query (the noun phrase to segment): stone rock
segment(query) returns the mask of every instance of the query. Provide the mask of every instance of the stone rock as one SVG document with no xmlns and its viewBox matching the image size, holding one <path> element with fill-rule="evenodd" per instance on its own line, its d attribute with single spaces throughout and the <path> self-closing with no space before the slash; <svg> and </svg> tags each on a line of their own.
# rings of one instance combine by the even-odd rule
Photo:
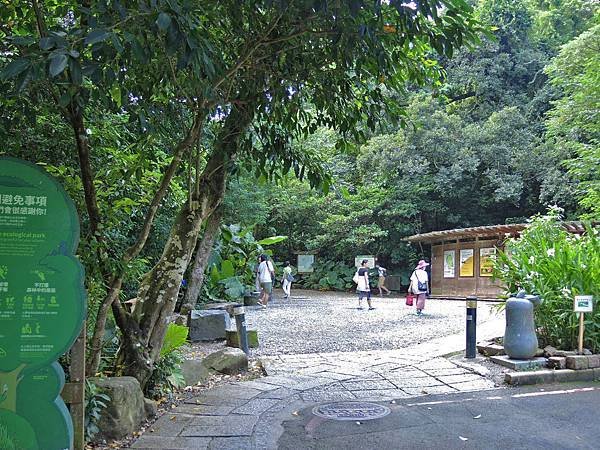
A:
<svg viewBox="0 0 600 450">
<path fill-rule="evenodd" d="M 121 439 L 137 431 L 142 423 L 147 417 L 146 403 L 141 389 L 138 380 L 132 377 L 124 377 L 98 378 L 94 377 L 89 379 L 93 383 L 104 393 L 111 398 L 107 403 L 107 407 L 101 410 L 101 415 L 98 425 L 100 432 L 96 435 L 96 439 L 103 440 Z"/>
<path fill-rule="evenodd" d="M 477 344 L 477 348 L 479 353 L 485 356 L 490 356 L 505 355 L 504 347 L 495 343 L 484 342 L 484 343 Z"/>
<path fill-rule="evenodd" d="M 600 355 L 591 355 L 587 357 L 588 359 L 588 367 L 591 369 L 600 368 Z"/>
<path fill-rule="evenodd" d="M 553 356 L 548 358 L 548 362 L 547 365 L 549 368 L 558 369 L 565 369 L 566 367 L 566 357 L 561 357 Z"/>
<path fill-rule="evenodd" d="M 203 365 L 210 370 L 214 370 L 221 373 L 228 374 L 235 374 L 248 370 L 248 357 L 242 350 L 235 348 L 227 348 L 211 354 L 206 357 L 203 361 Z"/>
<path fill-rule="evenodd" d="M 539 348 L 538 348 L 535 354 L 536 357 L 539 357 L 544 356 L 544 350 Z"/>
<path fill-rule="evenodd" d="M 183 362 L 181 366 L 182 374 L 185 380 L 187 386 L 191 386 L 206 381 L 211 376 L 211 372 L 204 364 L 204 360 L 200 359 L 190 359 Z"/>
<path fill-rule="evenodd" d="M 572 351 L 557 350 L 554 356 L 566 357 L 571 356 L 576 356 L 578 352 Z"/>
<path fill-rule="evenodd" d="M 556 356 L 557 350 L 555 347 L 548 345 L 543 349 L 544 351 L 544 356 L 548 357 L 552 357 Z"/>
<path fill-rule="evenodd" d="M 591 355 L 593 354 L 589 349 L 585 348 L 583 350 L 583 355 Z"/>
<path fill-rule="evenodd" d="M 227 346 L 231 347 L 240 348 L 239 337 L 237 330 L 226 330 L 226 338 Z M 247 334 L 248 346 L 251 348 L 258 348 L 259 344 L 258 335 L 257 330 L 252 329 L 248 329 Z"/>
<path fill-rule="evenodd" d="M 144 405 L 147 418 L 151 418 L 155 417 L 158 413 L 158 404 L 156 401 L 146 398 L 144 400 Z"/>
<path fill-rule="evenodd" d="M 224 310 L 193 310 L 191 313 L 190 322 L 189 337 L 192 342 L 205 341 L 209 341 L 226 338 L 226 329 L 230 327 L 230 318 L 228 313 Z"/>
<path fill-rule="evenodd" d="M 566 356 L 566 362 L 567 368 L 571 369 L 576 370 L 588 369 L 588 357 L 584 355 L 576 355 L 574 356 Z"/>
</svg>

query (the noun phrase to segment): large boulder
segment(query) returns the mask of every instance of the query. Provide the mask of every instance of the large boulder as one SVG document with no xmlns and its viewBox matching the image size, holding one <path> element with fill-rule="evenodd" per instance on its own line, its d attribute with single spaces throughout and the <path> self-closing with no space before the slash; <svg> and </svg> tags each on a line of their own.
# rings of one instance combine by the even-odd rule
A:
<svg viewBox="0 0 600 450">
<path fill-rule="evenodd" d="M 230 315 L 224 310 L 192 310 L 190 318 L 189 337 L 192 342 L 205 341 L 209 341 L 226 338 L 226 329 L 230 327 Z"/>
<path fill-rule="evenodd" d="M 190 359 L 183 362 L 181 366 L 182 374 L 186 383 L 186 385 L 191 386 L 205 381 L 209 379 L 212 373 L 205 365 L 203 359 Z"/>
<path fill-rule="evenodd" d="M 208 355 L 203 361 L 203 364 L 207 369 L 226 374 L 236 374 L 248 370 L 248 357 L 242 350 L 235 348 L 227 348 Z"/>
<path fill-rule="evenodd" d="M 138 380 L 132 377 L 123 377 L 101 378 L 93 377 L 88 380 L 94 384 L 105 394 L 111 398 L 107 403 L 107 407 L 101 410 L 101 415 L 98 425 L 100 431 L 95 439 L 104 439 L 108 440 L 121 439 L 139 429 L 142 423 L 147 417 L 147 410 L 148 406 L 145 401 L 144 396 L 139 384 Z"/>
</svg>

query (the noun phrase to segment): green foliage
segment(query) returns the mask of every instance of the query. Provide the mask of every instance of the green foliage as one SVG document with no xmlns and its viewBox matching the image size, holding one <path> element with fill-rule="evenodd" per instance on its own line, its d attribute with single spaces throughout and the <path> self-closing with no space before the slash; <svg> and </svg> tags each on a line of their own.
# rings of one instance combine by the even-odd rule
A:
<svg viewBox="0 0 600 450">
<path fill-rule="evenodd" d="M 85 381 L 85 417 L 84 421 L 85 425 L 85 438 L 86 442 L 90 442 L 99 431 L 98 424 L 103 409 L 107 407 L 107 403 L 111 400 L 109 396 L 101 391 L 96 385 L 88 380 Z"/>
<path fill-rule="evenodd" d="M 155 369 L 145 389 L 146 393 L 153 398 L 158 399 L 171 394 L 174 390 L 179 389 L 185 386 L 185 381 L 182 373 L 181 366 L 184 358 L 181 347 L 186 343 L 189 329 L 187 327 L 171 323 L 168 326 L 160 353 L 160 357 L 155 365 Z"/>
<path fill-rule="evenodd" d="M 352 278 L 356 271 L 356 268 L 347 266 L 342 263 L 331 261 L 315 262 L 313 273 L 303 274 L 297 282 L 298 285 L 311 289 L 315 289 L 324 291 L 331 290 L 345 291 L 351 289 L 354 285 Z"/>
<path fill-rule="evenodd" d="M 207 277 L 203 285 L 202 299 L 237 301 L 247 292 L 254 290 L 255 271 L 259 255 L 263 253 L 272 254 L 264 248 L 287 240 L 287 236 L 271 236 L 258 241 L 254 238 L 253 231 L 254 226 L 242 227 L 236 224 L 222 226 L 220 238 L 216 243 L 207 268 Z"/>
<path fill-rule="evenodd" d="M 189 329 L 185 326 L 170 323 L 167 328 L 164 341 L 160 352 L 160 356 L 163 357 L 172 352 L 180 348 L 186 343 L 188 335 Z"/>
<path fill-rule="evenodd" d="M 178 350 L 174 350 L 159 359 L 155 365 L 152 375 L 145 388 L 145 394 L 151 398 L 155 399 L 159 399 L 172 394 L 174 390 L 179 389 L 185 386 L 185 380 L 182 373 L 181 366 L 184 360 L 183 353 Z"/>
<path fill-rule="evenodd" d="M 545 69 L 550 78 L 550 82 L 561 91 L 562 97 L 555 101 L 552 108 L 548 113 L 548 135 L 555 140 L 557 146 L 562 146 L 570 150 L 572 157 L 567 163 L 571 177 L 579 183 L 578 193 L 580 204 L 587 213 L 589 218 L 600 219 L 600 117 L 598 113 L 598 105 L 600 101 L 600 25 L 596 25 L 562 47 L 560 52 Z"/>
<path fill-rule="evenodd" d="M 586 233 L 581 237 L 570 234 L 562 227 L 559 212 L 555 207 L 547 215 L 535 217 L 518 239 L 509 240 L 504 252 L 500 252 L 495 263 L 494 274 L 505 285 L 507 294 L 514 293 L 521 289 L 528 293 L 540 295 L 543 301 L 535 312 L 536 324 L 544 343 L 563 349 L 571 350 L 577 347 L 578 317 L 573 311 L 573 299 L 575 295 L 593 295 L 596 302 L 600 297 L 600 244 L 599 229 L 588 226 Z M 593 313 L 585 313 L 585 346 L 596 353 L 600 348 L 600 308 L 596 307 Z"/>
</svg>

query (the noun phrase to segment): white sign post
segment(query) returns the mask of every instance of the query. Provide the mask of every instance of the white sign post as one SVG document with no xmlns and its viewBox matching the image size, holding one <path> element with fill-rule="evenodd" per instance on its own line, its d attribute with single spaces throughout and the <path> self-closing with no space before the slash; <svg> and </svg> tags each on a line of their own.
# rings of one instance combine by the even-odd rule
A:
<svg viewBox="0 0 600 450">
<path fill-rule="evenodd" d="M 583 338 L 585 325 L 584 324 L 584 312 L 593 312 L 593 296 L 589 295 L 579 295 L 574 297 L 574 311 L 579 313 L 579 326 L 578 349 L 578 353 L 583 355 Z"/>
</svg>

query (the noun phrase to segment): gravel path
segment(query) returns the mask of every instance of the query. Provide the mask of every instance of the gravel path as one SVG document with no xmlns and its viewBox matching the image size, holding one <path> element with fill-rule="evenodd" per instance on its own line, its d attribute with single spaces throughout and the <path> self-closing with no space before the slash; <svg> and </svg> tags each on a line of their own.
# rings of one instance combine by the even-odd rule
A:
<svg viewBox="0 0 600 450">
<path fill-rule="evenodd" d="M 293 290 L 291 300 L 283 300 L 281 290 L 276 290 L 267 310 L 257 307 L 246 307 L 247 325 L 258 330 L 260 347 L 252 352 L 255 356 L 328 352 L 345 352 L 401 348 L 432 339 L 460 332 L 465 329 L 465 303 L 460 301 L 428 300 L 423 315 L 416 316 L 414 307 L 406 307 L 404 296 L 373 297 L 373 305 L 376 309 L 372 311 L 357 309 L 358 303 L 356 296 L 352 293 L 306 291 Z M 478 323 L 496 316 L 491 304 L 480 302 L 478 310 Z"/>
</svg>

